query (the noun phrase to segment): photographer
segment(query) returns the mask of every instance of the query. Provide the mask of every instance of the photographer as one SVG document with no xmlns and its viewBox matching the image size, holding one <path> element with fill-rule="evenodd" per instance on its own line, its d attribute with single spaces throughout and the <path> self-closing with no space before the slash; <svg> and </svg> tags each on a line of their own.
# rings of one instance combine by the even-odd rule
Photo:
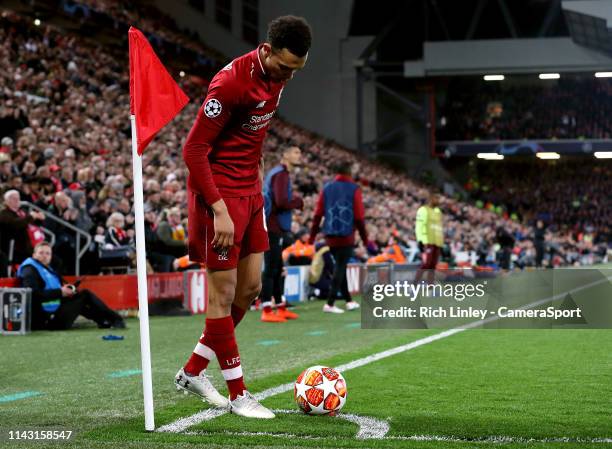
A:
<svg viewBox="0 0 612 449">
<path fill-rule="evenodd" d="M 77 290 L 78 282 L 74 285 L 64 283 L 62 278 L 49 266 L 52 256 L 52 249 L 48 243 L 44 242 L 36 245 L 33 256 L 25 260 L 18 269 L 17 276 L 21 282 L 21 287 L 32 289 L 32 330 L 63 330 L 70 329 L 79 315 L 96 322 L 99 328 L 125 328 L 125 324 L 122 318 L 115 312 L 109 308 L 96 296 L 90 290 Z"/>
</svg>

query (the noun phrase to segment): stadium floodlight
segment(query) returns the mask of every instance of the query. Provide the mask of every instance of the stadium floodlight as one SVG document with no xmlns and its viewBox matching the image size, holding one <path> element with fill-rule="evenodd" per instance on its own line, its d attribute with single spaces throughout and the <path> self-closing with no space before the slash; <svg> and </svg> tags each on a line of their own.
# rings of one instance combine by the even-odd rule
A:
<svg viewBox="0 0 612 449">
<path fill-rule="evenodd" d="M 181 77 L 185 77 L 185 72 L 181 70 L 179 73 L 180 78 Z"/>
<path fill-rule="evenodd" d="M 541 159 L 553 160 L 554 159 L 560 159 L 560 154 L 555 152 L 539 152 L 535 154 L 537 155 L 536 156 Z"/>
<path fill-rule="evenodd" d="M 595 75 L 596 78 L 605 78 L 612 77 L 612 72 L 596 72 Z"/>
<path fill-rule="evenodd" d="M 500 154 L 496 153 L 478 153 L 476 157 L 480 159 L 491 160 L 503 160 L 504 156 Z"/>
<path fill-rule="evenodd" d="M 560 74 L 558 73 L 542 73 L 540 74 L 539 75 L 539 79 L 545 80 L 550 79 L 558 79 L 560 78 Z"/>
<path fill-rule="evenodd" d="M 601 159 L 612 159 L 612 151 L 608 151 L 606 152 L 595 152 L 594 155 L 596 158 Z"/>
<path fill-rule="evenodd" d="M 34 21 L 34 25 L 36 26 L 40 26 L 41 24 L 41 23 L 40 19 L 35 19 Z"/>
<path fill-rule="evenodd" d="M 501 74 L 494 74 L 490 75 L 484 75 L 483 79 L 486 81 L 501 81 L 505 79 L 505 76 Z"/>
</svg>

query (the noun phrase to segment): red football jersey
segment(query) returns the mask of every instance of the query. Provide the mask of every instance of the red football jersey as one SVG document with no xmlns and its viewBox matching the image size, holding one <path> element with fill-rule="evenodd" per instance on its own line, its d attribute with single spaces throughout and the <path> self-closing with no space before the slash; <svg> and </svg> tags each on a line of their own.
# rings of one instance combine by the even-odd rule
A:
<svg viewBox="0 0 612 449">
<path fill-rule="evenodd" d="M 284 83 L 272 81 L 267 75 L 261 62 L 258 48 L 232 61 L 217 73 L 210 84 L 207 96 L 199 112 L 183 149 L 183 156 L 189 171 L 188 187 L 202 196 L 207 204 L 211 205 L 222 197 L 236 197 L 253 195 L 261 192 L 262 188 L 259 176 L 259 165 L 262 154 L 262 144 L 270 121 L 278 106 Z"/>
</svg>

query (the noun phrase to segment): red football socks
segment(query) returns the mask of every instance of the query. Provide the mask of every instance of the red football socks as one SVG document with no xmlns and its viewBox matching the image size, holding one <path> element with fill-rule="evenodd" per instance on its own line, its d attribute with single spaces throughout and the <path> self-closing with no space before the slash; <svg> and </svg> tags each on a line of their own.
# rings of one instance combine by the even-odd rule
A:
<svg viewBox="0 0 612 449">
<path fill-rule="evenodd" d="M 190 375 L 198 375 L 202 370 L 206 369 L 211 359 L 214 358 L 215 354 L 211 347 L 205 344 L 205 329 L 189 359 L 184 367 L 185 372 Z M 246 314 L 246 310 L 242 309 L 232 303 L 231 312 L 231 317 L 233 322 L 234 328 L 240 323 Z"/>
<path fill-rule="evenodd" d="M 235 338 L 233 321 L 231 316 L 214 319 L 207 318 L 206 323 L 205 342 L 214 352 L 220 365 L 223 376 L 226 381 L 230 395 L 230 400 L 233 400 L 246 389 L 244 382 L 238 349 Z"/>
<path fill-rule="evenodd" d="M 206 345 L 205 331 L 204 331 L 185 366 L 184 367 L 184 371 L 189 375 L 195 376 L 200 374 L 201 371 L 207 368 L 209 362 L 215 355 L 213 349 L 208 345 Z"/>
<path fill-rule="evenodd" d="M 272 308 L 272 302 L 268 301 L 263 303 L 262 302 L 263 312 L 264 313 L 272 313 L 273 309 Z"/>
</svg>

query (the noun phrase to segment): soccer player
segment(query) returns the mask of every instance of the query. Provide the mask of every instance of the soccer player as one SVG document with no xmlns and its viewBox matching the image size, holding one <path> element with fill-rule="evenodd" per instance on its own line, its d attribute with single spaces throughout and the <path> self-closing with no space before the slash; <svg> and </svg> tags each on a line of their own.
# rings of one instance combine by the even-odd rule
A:
<svg viewBox="0 0 612 449">
<path fill-rule="evenodd" d="M 353 254 L 353 248 L 355 243 L 354 230 L 358 230 L 363 243 L 369 248 L 373 248 L 373 243 L 369 242 L 365 222 L 365 213 L 361 189 L 351 178 L 352 165 L 348 162 L 339 162 L 336 169 L 337 174 L 334 180 L 326 184 L 319 196 L 313 219 L 310 235 L 309 243 L 313 244 L 320 229 L 320 224 L 323 219 L 323 232 L 335 262 L 334 272 L 328 300 L 323 308 L 323 312 L 339 314 L 345 311 L 334 304 L 337 299 L 343 299 L 347 302 L 345 306 L 347 311 L 359 309 L 360 305 L 352 299 L 348 286 L 346 271 L 347 265 Z"/>
<path fill-rule="evenodd" d="M 299 166 L 301 157 L 301 151 L 299 147 L 292 145 L 282 148 L 282 157 L 280 163 L 269 171 L 265 178 L 263 191 L 270 249 L 264 254 L 264 271 L 262 275 L 262 289 L 261 300 L 263 309 L 260 321 L 267 322 L 284 322 L 290 319 L 297 319 L 299 315 L 288 310 L 286 302 L 282 299 L 283 289 L 283 261 L 282 254 L 285 242 L 291 231 L 292 215 L 292 209 L 303 209 L 303 201 L 301 197 L 293 193 L 291 184 L 290 173 L 294 167 Z M 277 304 L 277 314 L 272 311 L 272 296 Z"/>
<path fill-rule="evenodd" d="M 427 272 L 427 282 L 431 284 L 434 280 L 436 266 L 439 259 L 444 240 L 442 220 L 442 213 L 439 207 L 439 198 L 436 193 L 430 192 L 428 202 L 417 210 L 415 231 L 417 240 L 421 253 L 422 263 L 415 276 L 415 283 L 420 282 L 425 272 Z"/>
<path fill-rule="evenodd" d="M 204 331 L 186 365 L 175 376 L 176 387 L 199 396 L 215 406 L 229 407 L 233 414 L 254 418 L 273 418 L 274 414 L 258 402 L 248 391 L 245 385 L 234 330 L 250 304 L 260 294 L 263 253 L 268 249 L 262 193 L 262 144 L 269 124 L 278 106 L 283 88 L 296 72 L 305 66 L 311 42 L 311 30 L 305 19 L 292 16 L 282 16 L 269 23 L 267 41 L 254 50 L 234 60 L 215 75 L 183 149 L 183 156 L 189 171 L 189 255 L 191 260 L 205 263 L 207 268 L 208 306 Z M 229 391 L 229 400 L 219 394 L 207 377 L 205 371 L 210 360 L 216 356 Z"/>
</svg>

